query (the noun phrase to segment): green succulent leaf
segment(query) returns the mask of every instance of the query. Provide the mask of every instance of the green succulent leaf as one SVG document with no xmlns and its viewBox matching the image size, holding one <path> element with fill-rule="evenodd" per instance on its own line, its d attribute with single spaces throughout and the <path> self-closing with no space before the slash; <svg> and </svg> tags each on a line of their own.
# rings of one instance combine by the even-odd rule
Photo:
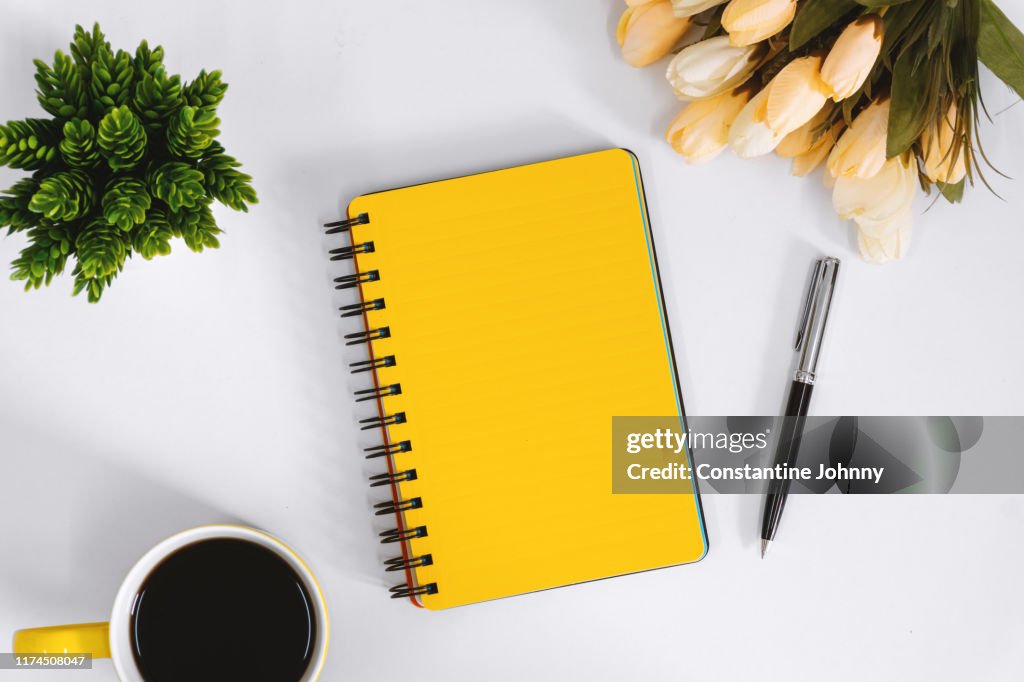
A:
<svg viewBox="0 0 1024 682">
<path fill-rule="evenodd" d="M 130 244 L 127 236 L 123 231 L 100 218 L 90 221 L 77 236 L 75 244 L 77 250 L 78 266 L 85 278 L 92 279 L 114 275 L 121 270 L 127 257 Z"/>
<path fill-rule="evenodd" d="M 63 138 L 60 143 L 59 148 L 65 163 L 72 168 L 79 168 L 86 169 L 95 167 L 101 160 L 100 150 L 96 138 L 96 130 L 88 120 L 75 118 L 65 123 L 63 129 Z"/>
<path fill-rule="evenodd" d="M 147 41 L 143 39 L 137 48 L 133 62 L 136 78 L 140 79 L 147 75 L 155 76 L 159 70 L 159 73 L 163 71 L 164 50 L 162 46 L 150 49 Z"/>
<path fill-rule="evenodd" d="M 23 234 L 29 242 L 12 264 L 11 277 L 31 289 L 46 285 L 66 270 L 71 259 L 74 295 L 85 293 L 90 302 L 98 302 L 134 252 L 147 260 L 170 253 L 173 238 L 180 237 L 191 250 L 199 251 L 220 246 L 212 205 L 215 200 L 235 210 L 245 211 L 258 200 L 251 178 L 217 141 L 220 123 L 215 112 L 227 89 L 219 70 L 201 71 L 190 83 L 166 71 L 164 48 L 142 41 L 132 53 L 113 49 L 97 23 L 89 30 L 77 25 L 69 52 L 56 51 L 51 61 L 34 61 L 38 101 L 49 117 L 10 121 L 0 126 L 0 164 L 31 172 L 0 195 L 0 229 Z"/>
<path fill-rule="evenodd" d="M 148 185 L 152 196 L 164 202 L 175 213 L 183 208 L 190 209 L 195 207 L 205 199 L 204 177 L 202 172 L 186 163 L 174 161 L 170 161 L 159 166 L 149 174 Z"/>
<path fill-rule="evenodd" d="M 215 142 L 198 164 L 204 175 L 207 192 L 215 199 L 235 210 L 248 212 L 248 205 L 258 203 L 257 195 L 251 184 L 252 177 L 238 170 L 241 165 L 236 159 L 224 153 L 224 148 Z"/>
<path fill-rule="evenodd" d="M 111 47 L 100 28 L 99 24 L 95 23 L 91 32 L 86 30 L 80 25 L 76 25 L 72 43 L 70 49 L 75 63 L 79 68 L 83 81 L 91 81 L 92 65 L 99 51 L 109 52 Z"/>
<path fill-rule="evenodd" d="M 38 87 L 37 98 L 43 109 L 57 118 L 66 119 L 85 116 L 88 112 L 88 98 L 79 70 L 72 58 L 65 55 L 60 51 L 56 51 L 52 67 L 41 60 L 33 60 L 37 70 L 35 78 Z"/>
<path fill-rule="evenodd" d="M 168 219 L 167 213 L 162 209 L 154 208 L 149 211 L 144 222 L 133 232 L 132 241 L 134 250 L 141 255 L 144 259 L 149 260 L 159 255 L 169 255 L 171 251 L 170 240 L 175 236 Z"/>
<path fill-rule="evenodd" d="M 98 303 L 101 299 L 103 291 L 110 286 L 120 270 L 120 269 L 109 275 L 99 275 L 91 277 L 86 276 L 80 263 L 73 272 L 74 278 L 74 285 L 72 295 L 77 296 L 84 291 L 87 293 L 87 299 L 89 303 Z"/>
<path fill-rule="evenodd" d="M 198 204 L 190 209 L 185 209 L 169 214 L 169 221 L 175 236 L 181 236 L 190 250 L 201 253 L 205 248 L 219 248 L 219 242 L 216 235 L 221 233 L 207 204 Z"/>
<path fill-rule="evenodd" d="M 147 136 L 145 130 L 136 115 L 126 106 L 120 106 L 107 113 L 100 122 L 98 132 L 98 143 L 111 169 L 115 171 L 128 170 L 136 168 L 146 152 Z"/>
<path fill-rule="evenodd" d="M 101 116 L 115 108 L 120 107 L 128 102 L 133 92 L 134 72 L 132 60 L 128 53 L 120 49 L 114 55 L 108 46 L 98 50 L 92 65 L 90 87 L 93 103 L 94 113 Z"/>
<path fill-rule="evenodd" d="M 19 121 L 10 121 L 5 125 L 0 125 L 0 164 L 19 169 L 30 170 L 41 169 L 51 163 L 58 155 L 58 147 L 60 135 L 60 127 L 57 121 L 46 119 L 30 119 Z"/>
<path fill-rule="evenodd" d="M 220 123 L 215 111 L 202 109 L 191 106 L 184 106 L 171 119 L 167 129 L 167 148 L 175 156 L 190 158 L 200 158 L 220 132 L 217 127 Z"/>
<path fill-rule="evenodd" d="M 203 69 L 197 77 L 183 88 L 183 94 L 188 105 L 204 109 L 215 109 L 223 99 L 228 87 L 227 83 L 222 82 L 221 78 L 222 74 L 220 70 L 215 70 L 208 73 Z"/>
<path fill-rule="evenodd" d="M 143 123 L 151 130 L 159 132 L 166 120 L 178 111 L 183 102 L 181 91 L 180 76 L 167 77 L 162 67 L 157 67 L 153 73 L 145 73 L 136 84 L 133 100 L 133 106 Z"/>
<path fill-rule="evenodd" d="M 124 231 L 129 231 L 146 220 L 146 214 L 151 205 L 151 198 L 145 184 L 140 180 L 128 177 L 121 177 L 110 180 L 102 199 L 102 208 L 104 216 L 108 223 Z"/>
<path fill-rule="evenodd" d="M 37 289 L 44 285 L 49 285 L 53 278 L 63 272 L 73 246 L 73 235 L 70 226 L 52 225 L 35 227 L 28 231 L 29 244 L 21 251 L 20 255 L 12 264 L 11 280 L 25 282 L 25 290 Z"/>
<path fill-rule="evenodd" d="M 42 180 L 36 193 L 30 198 L 29 209 L 51 221 L 70 221 L 86 216 L 93 206 L 95 196 L 90 177 L 81 170 L 58 171 Z"/>
<path fill-rule="evenodd" d="M 20 180 L 0 196 L 0 227 L 7 227 L 10 234 L 28 229 L 37 226 L 40 221 L 40 215 L 29 208 L 31 199 L 38 189 L 39 183 L 34 178 L 28 177 Z"/>
</svg>

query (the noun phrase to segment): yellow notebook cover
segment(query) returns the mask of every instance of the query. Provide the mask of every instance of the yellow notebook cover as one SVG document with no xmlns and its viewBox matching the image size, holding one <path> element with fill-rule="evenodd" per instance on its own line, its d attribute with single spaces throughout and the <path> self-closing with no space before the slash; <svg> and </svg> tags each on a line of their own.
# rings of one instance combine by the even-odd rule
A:
<svg viewBox="0 0 1024 682">
<path fill-rule="evenodd" d="M 395 590 L 425 608 L 438 609 L 699 560 L 708 547 L 697 495 L 612 494 L 611 438 L 612 416 L 684 415 L 638 163 L 631 151 L 615 149 L 365 195 L 349 204 L 350 234 L 369 344 L 380 409 L 399 527 L 389 538 L 403 553 L 391 566 L 405 569 L 407 584 Z"/>
</svg>

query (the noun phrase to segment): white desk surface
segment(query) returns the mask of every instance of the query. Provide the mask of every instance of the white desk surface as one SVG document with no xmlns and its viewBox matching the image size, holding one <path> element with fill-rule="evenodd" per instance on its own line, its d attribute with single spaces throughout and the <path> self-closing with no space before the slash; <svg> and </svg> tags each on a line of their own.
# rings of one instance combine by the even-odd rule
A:
<svg viewBox="0 0 1024 682">
<path fill-rule="evenodd" d="M 31 60 L 67 47 L 74 24 L 99 20 L 116 47 L 133 48 L 141 38 L 166 46 L 170 68 L 190 78 L 202 67 L 222 69 L 231 86 L 221 111 L 224 144 L 255 178 L 262 202 L 248 215 L 218 209 L 223 249 L 195 256 L 177 244 L 172 258 L 132 261 L 98 307 L 70 297 L 68 279 L 27 295 L 14 283 L 0 284 L 0 651 L 16 627 L 105 619 L 121 576 L 144 550 L 176 529 L 232 519 L 268 529 L 295 545 L 313 563 L 330 601 L 333 637 L 324 680 L 904 680 L 1020 680 L 1024 663 L 1024 593 L 1020 581 L 1024 497 L 794 498 L 770 561 L 757 558 L 757 498 L 706 496 L 711 553 L 699 564 L 436 613 L 388 599 L 358 441 L 342 325 L 320 222 L 339 216 L 346 199 L 360 192 L 615 146 L 634 149 L 642 163 L 688 410 L 694 414 L 768 414 L 782 404 L 791 335 L 811 257 L 824 252 L 844 258 L 842 289 L 814 411 L 818 414 L 1024 414 L 1024 325 L 1019 305 L 1024 289 L 1024 104 L 1009 109 L 983 126 L 986 149 L 1000 169 L 1020 180 L 995 183 L 1004 200 L 976 188 L 959 208 L 940 203 L 918 218 L 913 251 L 905 263 L 869 266 L 854 253 L 850 227 L 835 219 L 819 179 L 791 179 L 786 162 L 774 157 L 745 163 L 727 155 L 704 167 L 687 167 L 661 140 L 676 107 L 658 66 L 638 72 L 621 62 L 612 36 L 621 1 L 344 1 L 131 3 L 78 1 L 36 3 L 0 1 L 0 119 L 38 115 Z M 0 674 L 0 679 L 113 680 L 108 661 L 87 672 Z M 986 72 L 983 87 L 991 112 L 1009 108 L 1015 97 Z M 14 259 L 23 238 L 0 239 L 0 262 Z M 1024 5 L 1004 0 L 1009 15 L 1024 26 Z M 18 173 L 2 171 L 0 185 L 12 184 Z"/>
</svg>

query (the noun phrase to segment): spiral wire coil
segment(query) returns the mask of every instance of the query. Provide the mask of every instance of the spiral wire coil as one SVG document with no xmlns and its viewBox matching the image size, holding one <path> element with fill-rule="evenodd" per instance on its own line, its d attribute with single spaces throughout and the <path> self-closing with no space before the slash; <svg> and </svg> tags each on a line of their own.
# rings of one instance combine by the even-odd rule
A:
<svg viewBox="0 0 1024 682">
<path fill-rule="evenodd" d="M 376 370 L 398 365 L 395 355 L 373 356 L 371 341 L 392 337 L 390 327 L 383 326 L 373 329 L 367 328 L 344 336 L 346 345 L 367 344 L 370 348 L 370 359 L 351 363 L 350 370 L 353 374 L 371 372 L 374 379 L 374 387 L 355 392 L 357 402 L 378 401 L 378 416 L 359 420 L 361 430 L 384 429 L 385 443 L 364 448 L 366 459 L 389 458 L 389 471 L 371 476 L 368 482 L 371 488 L 389 486 L 392 490 L 392 500 L 374 504 L 375 516 L 395 515 L 397 527 L 379 533 L 381 543 L 386 545 L 398 543 L 403 547 L 402 555 L 385 561 L 385 570 L 389 572 L 402 571 L 406 573 L 406 582 L 388 589 L 392 598 L 410 598 L 438 593 L 437 583 L 413 584 L 412 571 L 416 568 L 433 565 L 432 554 L 412 556 L 407 543 L 413 539 L 427 537 L 428 529 L 423 525 L 406 527 L 403 521 L 402 513 L 424 507 L 420 496 L 400 500 L 397 484 L 418 479 L 416 469 L 392 470 L 393 455 L 412 451 L 412 443 L 408 440 L 389 442 L 386 435 L 386 427 L 406 423 L 406 413 L 385 414 L 381 399 L 402 394 L 401 384 L 379 385 Z M 362 293 L 362 286 L 382 279 L 379 270 L 373 269 L 360 272 L 334 278 L 335 290 L 355 290 L 359 291 L 360 302 L 341 306 L 339 310 L 341 318 L 362 317 L 365 321 L 367 312 L 387 309 L 384 298 L 366 299 Z M 329 254 L 332 261 L 352 260 L 355 264 L 357 255 L 376 252 L 374 241 L 355 242 L 353 238 L 351 245 L 330 249 Z M 370 224 L 370 214 L 360 213 L 355 217 L 324 224 L 327 235 L 350 233 L 354 226 Z"/>
</svg>

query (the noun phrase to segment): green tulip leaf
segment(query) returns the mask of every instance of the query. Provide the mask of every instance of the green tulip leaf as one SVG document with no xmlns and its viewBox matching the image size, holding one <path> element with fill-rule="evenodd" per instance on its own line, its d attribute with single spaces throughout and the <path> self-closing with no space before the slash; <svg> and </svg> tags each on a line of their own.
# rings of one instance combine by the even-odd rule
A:
<svg viewBox="0 0 1024 682">
<path fill-rule="evenodd" d="M 960 203 L 963 198 L 965 187 L 965 179 L 961 179 L 958 183 L 952 184 L 940 183 L 936 183 L 942 195 L 949 203 L 954 204 Z"/>
<path fill-rule="evenodd" d="M 978 43 L 978 50 L 981 61 L 1001 80 L 1024 99 L 1024 35 L 1005 15 L 992 0 L 980 0 L 980 29 Z"/>
<path fill-rule="evenodd" d="M 887 142 L 887 157 L 892 158 L 908 150 L 922 134 L 934 109 L 926 104 L 930 101 L 929 93 L 934 77 L 924 64 L 918 64 L 913 52 L 907 51 L 898 58 L 894 66 L 892 80 L 892 93 Z"/>
<path fill-rule="evenodd" d="M 793 23 L 790 35 L 789 50 L 795 51 L 835 23 L 845 15 L 856 9 L 858 5 L 855 0 L 814 0 L 816 1 L 802 3 Z"/>
</svg>

